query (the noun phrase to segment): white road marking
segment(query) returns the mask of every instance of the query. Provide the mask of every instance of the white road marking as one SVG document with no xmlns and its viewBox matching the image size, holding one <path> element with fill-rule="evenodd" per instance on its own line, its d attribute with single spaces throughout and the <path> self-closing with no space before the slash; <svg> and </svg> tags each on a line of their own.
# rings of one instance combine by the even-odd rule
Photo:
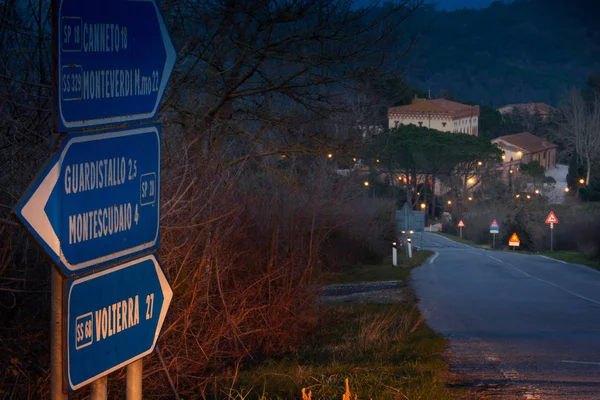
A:
<svg viewBox="0 0 600 400">
<path fill-rule="evenodd" d="M 590 365 L 599 365 L 600 367 L 600 362 L 589 362 L 583 361 L 565 360 L 561 360 L 558 362 L 565 363 L 579 364 Z"/>
<path fill-rule="evenodd" d="M 539 255 L 540 257 L 553 261 L 559 262 L 564 264 L 568 264 L 567 262 L 560 260 L 545 256 L 541 255 Z"/>
<path fill-rule="evenodd" d="M 451 239 L 441 235 L 438 235 L 438 236 L 451 242 L 455 244 L 458 244 L 468 248 L 468 247 L 472 247 L 465 244 L 457 242 Z"/>
<path fill-rule="evenodd" d="M 505 263 L 503 261 L 499 259 L 492 256 L 486 254 L 486 256 L 492 259 L 501 263 Z"/>
<path fill-rule="evenodd" d="M 595 304 L 600 305 L 600 302 L 594 300 L 562 287 L 552 282 L 539 278 L 536 277 L 529 274 L 509 263 L 506 264 L 518 271 L 524 275 L 544 283 L 548 284 L 557 288 L 563 291 L 573 295 L 579 298 Z"/>
<path fill-rule="evenodd" d="M 439 255 L 439 253 L 437 252 L 435 252 L 435 255 L 430 259 L 429 263 L 432 264 Z"/>
</svg>

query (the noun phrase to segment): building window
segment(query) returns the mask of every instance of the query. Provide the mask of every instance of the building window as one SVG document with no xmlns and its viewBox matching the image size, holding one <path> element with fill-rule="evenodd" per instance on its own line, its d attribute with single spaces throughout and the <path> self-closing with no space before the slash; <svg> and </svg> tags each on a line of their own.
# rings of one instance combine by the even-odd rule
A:
<svg viewBox="0 0 600 400">
<path fill-rule="evenodd" d="M 423 123 L 424 122 L 420 121 L 418 122 L 419 126 L 422 126 Z"/>
<path fill-rule="evenodd" d="M 445 127 L 447 123 L 446 122 L 442 122 L 442 126 Z"/>
</svg>

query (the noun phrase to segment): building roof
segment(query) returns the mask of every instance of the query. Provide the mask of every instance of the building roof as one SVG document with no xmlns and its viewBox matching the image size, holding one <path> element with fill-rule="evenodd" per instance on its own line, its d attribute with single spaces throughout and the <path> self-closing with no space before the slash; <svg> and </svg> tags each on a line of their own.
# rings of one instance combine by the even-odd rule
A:
<svg viewBox="0 0 600 400">
<path fill-rule="evenodd" d="M 552 149 L 557 147 L 557 145 L 550 142 L 545 139 L 532 134 L 528 132 L 524 132 L 522 133 L 498 137 L 492 142 L 496 142 L 500 140 L 513 145 L 529 152 L 533 153 L 545 150 Z"/>
<path fill-rule="evenodd" d="M 544 103 L 525 103 L 521 104 L 509 104 L 497 109 L 501 113 L 506 113 L 511 112 L 516 109 L 520 111 L 526 112 L 530 114 L 538 113 L 542 115 L 546 115 L 553 111 L 558 111 L 557 109 L 548 105 Z"/>
<path fill-rule="evenodd" d="M 453 114 L 464 111 L 475 111 L 479 112 L 479 106 L 470 106 L 444 99 L 439 99 L 427 100 L 417 99 L 412 104 L 403 106 L 389 108 L 388 114 L 409 113 L 429 112 L 443 114 Z"/>
</svg>

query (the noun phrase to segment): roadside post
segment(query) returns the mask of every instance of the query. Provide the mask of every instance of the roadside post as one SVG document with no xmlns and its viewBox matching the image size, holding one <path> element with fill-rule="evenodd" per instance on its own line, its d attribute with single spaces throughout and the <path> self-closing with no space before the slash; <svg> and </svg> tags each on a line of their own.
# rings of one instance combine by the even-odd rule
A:
<svg viewBox="0 0 600 400">
<path fill-rule="evenodd" d="M 393 267 L 397 267 L 398 264 L 397 259 L 397 242 L 392 242 L 392 263 Z"/>
<path fill-rule="evenodd" d="M 494 219 L 491 224 L 490 227 L 490 233 L 491 233 L 493 238 L 492 249 L 495 249 L 495 241 L 496 236 L 499 232 L 499 225 L 495 219 Z"/>
<path fill-rule="evenodd" d="M 517 235 L 516 233 L 517 232 L 513 233 L 509 240 L 509 246 L 513 248 L 513 250 L 514 252 L 515 248 L 520 246 L 520 240 Z"/>
<path fill-rule="evenodd" d="M 461 220 L 460 220 L 457 226 L 459 227 L 460 237 L 462 240 L 462 228 L 466 226 L 465 225 L 463 221 Z"/>
<path fill-rule="evenodd" d="M 52 106 L 53 126 L 59 145 L 15 207 L 13 215 L 33 237 L 52 261 L 50 399 L 66 400 L 68 393 L 90 384 L 92 400 L 107 400 L 107 374 L 127 365 L 127 400 L 142 400 L 142 358 L 154 351 L 172 296 L 172 291 L 153 252 L 159 248 L 161 124 L 157 123 L 158 111 L 176 60 L 176 53 L 156 0 L 52 0 Z"/>
<path fill-rule="evenodd" d="M 550 251 L 553 251 L 553 238 L 554 224 L 556 224 L 560 222 L 552 210 L 550 212 L 545 221 L 546 224 L 549 224 L 550 228 Z"/>
<path fill-rule="evenodd" d="M 408 237 L 407 238 L 407 245 L 408 257 L 411 258 L 412 258 L 412 240 L 410 236 Z"/>
</svg>

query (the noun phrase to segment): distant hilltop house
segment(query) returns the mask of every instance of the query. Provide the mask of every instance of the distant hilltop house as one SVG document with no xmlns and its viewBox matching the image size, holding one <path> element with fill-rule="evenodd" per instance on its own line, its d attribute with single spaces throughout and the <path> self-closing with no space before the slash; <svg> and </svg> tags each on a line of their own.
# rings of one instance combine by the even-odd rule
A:
<svg viewBox="0 0 600 400">
<path fill-rule="evenodd" d="M 444 99 L 420 99 L 415 96 L 411 104 L 397 107 L 392 107 L 388 109 L 388 119 L 390 128 L 411 124 L 446 132 L 463 133 L 471 135 L 478 136 L 478 121 L 480 113 L 479 106 L 470 106 Z"/>
<path fill-rule="evenodd" d="M 492 140 L 492 143 L 496 144 L 503 152 L 503 165 L 508 166 L 517 165 L 521 163 L 527 163 L 532 161 L 536 161 L 542 166 L 547 169 L 555 167 L 556 163 L 556 147 L 558 146 L 542 138 L 527 132 L 517 134 L 502 136 Z"/>
<path fill-rule="evenodd" d="M 532 115 L 537 114 L 546 119 L 551 112 L 557 112 L 557 109 L 548 105 L 544 103 L 525 103 L 523 104 L 511 104 L 498 108 L 498 111 L 503 115 L 517 111 L 523 112 Z"/>
</svg>

